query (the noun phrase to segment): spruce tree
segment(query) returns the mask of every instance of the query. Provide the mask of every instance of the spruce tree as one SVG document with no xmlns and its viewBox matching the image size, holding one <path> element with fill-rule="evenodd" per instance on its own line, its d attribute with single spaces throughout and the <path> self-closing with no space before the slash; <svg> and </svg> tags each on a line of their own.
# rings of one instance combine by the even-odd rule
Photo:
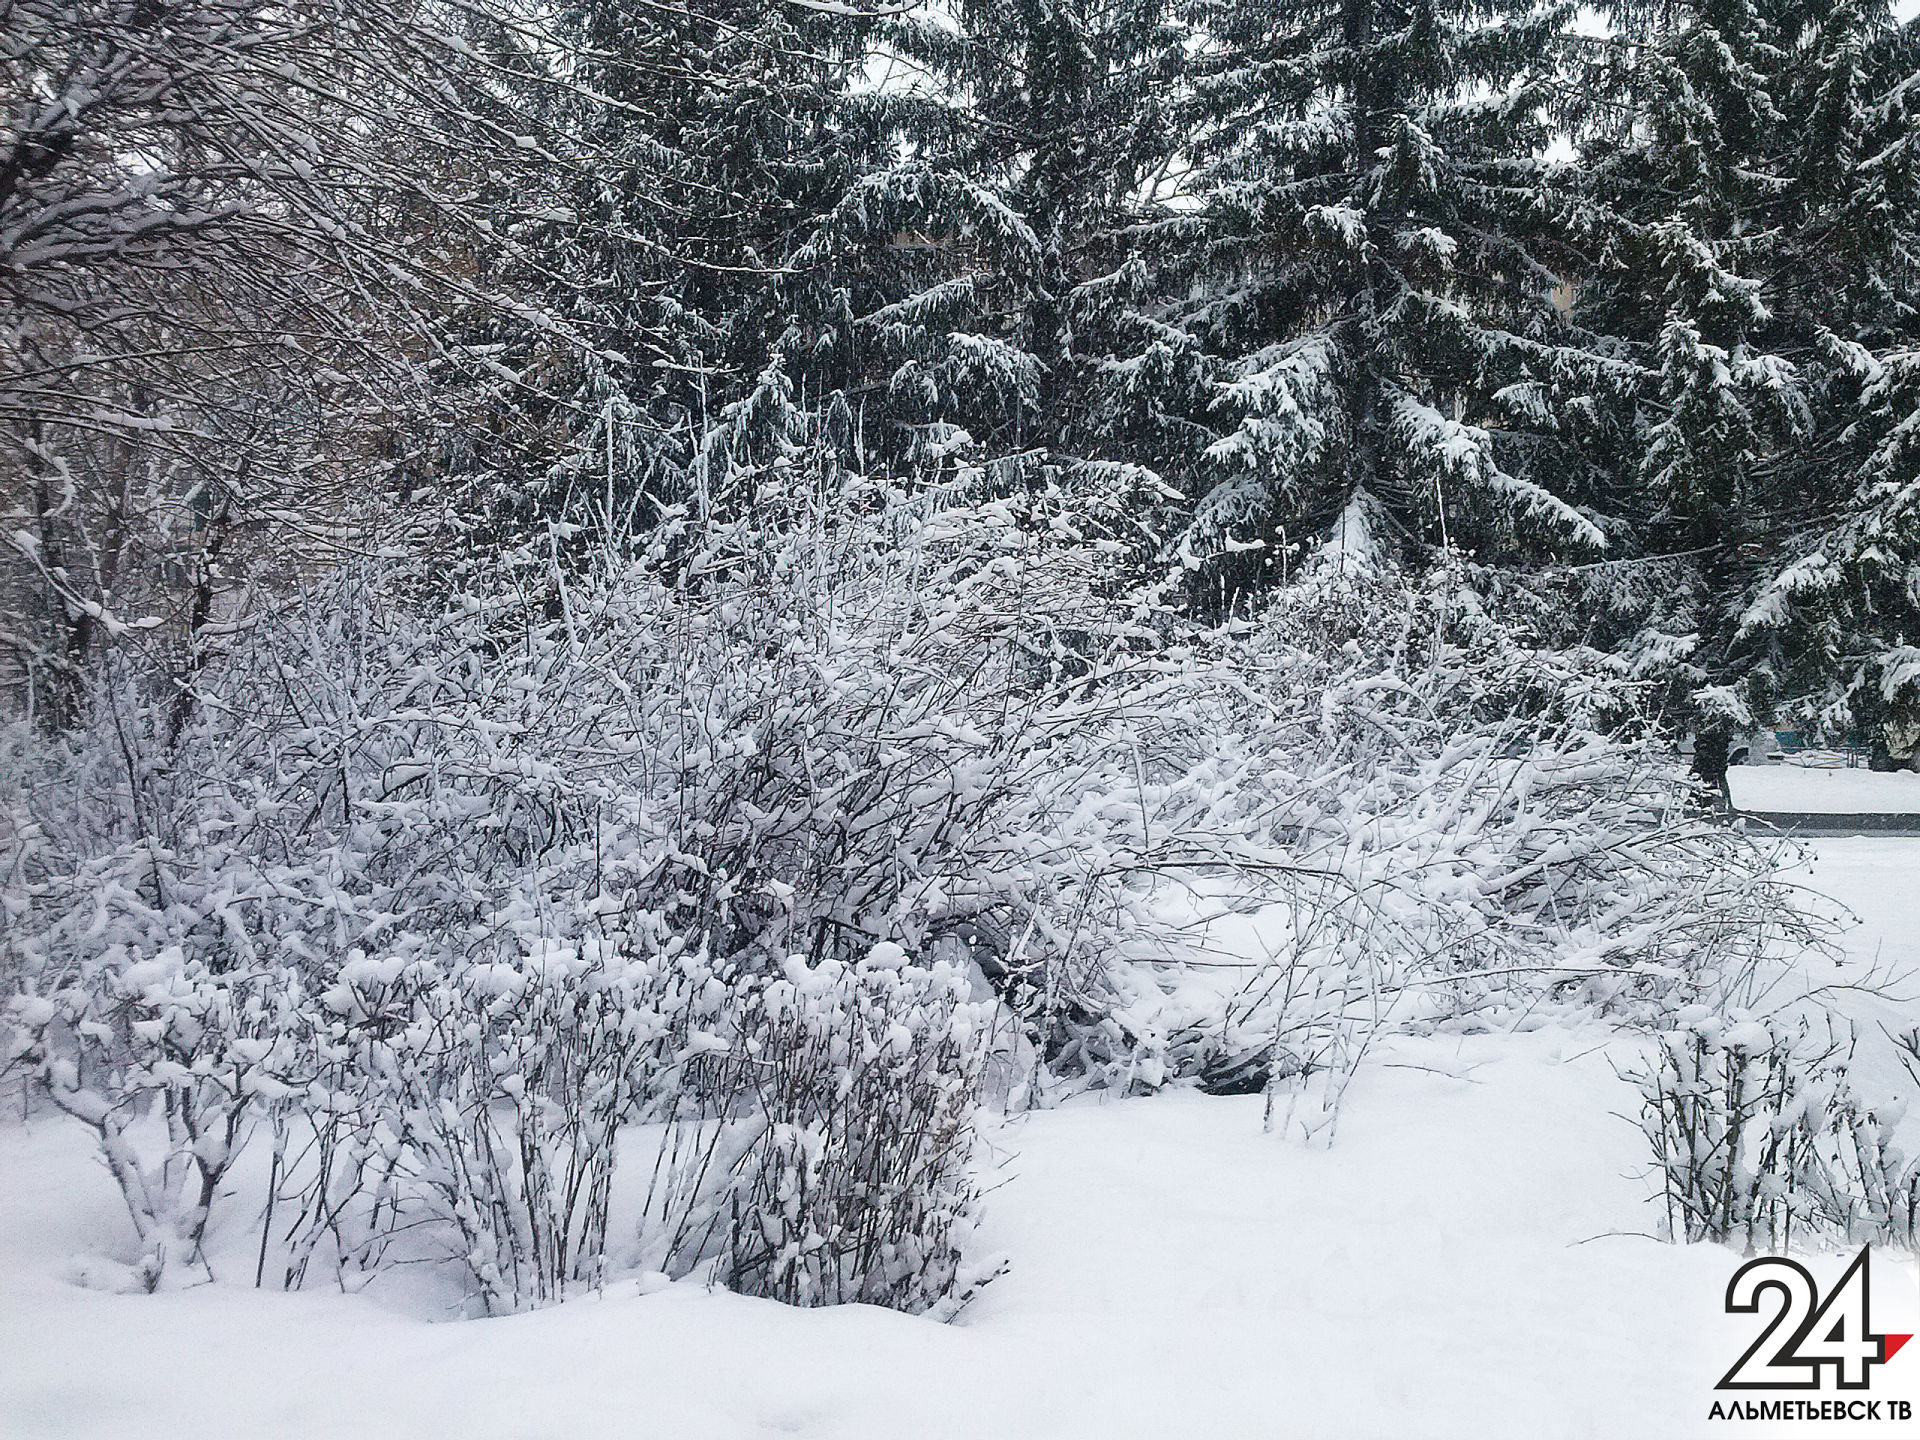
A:
<svg viewBox="0 0 1920 1440">
<path fill-rule="evenodd" d="M 1823 5 L 1712 0 L 1705 4 L 1613 7 L 1608 36 L 1590 38 L 1574 110 L 1589 196 L 1620 220 L 1581 304 L 1597 325 L 1618 337 L 1644 373 L 1637 398 L 1639 441 L 1621 563 L 1594 571 L 1604 641 L 1623 650 L 1641 675 L 1664 688 L 1671 718 L 1696 732 L 1697 769 L 1715 777 L 1733 733 L 1777 718 L 1837 738 L 1878 717 L 1876 657 L 1913 635 L 1909 545 L 1897 514 L 1900 460 L 1885 447 L 1910 407 L 1897 376 L 1912 333 L 1911 126 L 1899 82 L 1912 72 L 1910 41 L 1879 0 Z"/>
<path fill-rule="evenodd" d="M 679 506 L 703 513 L 771 517 L 787 499 L 785 473 L 802 449 L 845 471 L 937 471 L 978 434 L 1003 440 L 1040 412 L 1039 363 L 1025 350 L 1005 297 L 1020 294 L 1039 254 L 1033 231 L 951 143 L 953 106 L 873 79 L 907 44 L 913 22 L 894 13 L 784 0 L 710 0 L 668 7 L 635 0 L 574 0 L 564 23 L 580 54 L 561 118 L 580 155 L 570 193 L 528 229 L 529 285 L 593 345 L 555 358 L 554 403 L 534 425 L 550 442 L 544 462 L 476 467 L 497 477 L 505 537 L 559 518 L 566 533 L 619 539 Z"/>
<path fill-rule="evenodd" d="M 1201 35 L 1191 101 L 1202 211 L 1187 223 L 1187 285 L 1166 304 L 1167 322 L 1204 346 L 1215 367 L 1212 419 L 1220 433 L 1187 483 L 1199 497 L 1178 550 L 1185 564 L 1231 587 L 1283 574 L 1288 544 L 1335 528 L 1389 539 L 1416 556 L 1450 546 L 1498 563 L 1607 548 L 1605 457 L 1618 445 L 1619 400 L 1633 374 L 1566 306 L 1567 282 L 1585 267 L 1592 217 L 1552 158 L 1558 61 L 1574 7 L 1383 0 L 1316 0 L 1279 11 L 1237 0 L 1203 0 L 1194 13 Z"/>
<path fill-rule="evenodd" d="M 1740 618 L 1734 658 L 1769 705 L 1828 734 L 1851 730 L 1884 744 L 1888 730 L 1910 742 L 1920 715 L 1920 672 L 1913 663 L 1920 640 L 1920 269 L 1920 104 L 1910 93 L 1920 69 L 1920 36 L 1912 21 L 1899 26 L 1878 0 L 1846 0 L 1805 14 L 1792 105 L 1781 243 L 1769 266 L 1770 301 L 1812 377 L 1810 443 L 1775 458 L 1791 517 L 1764 549 L 1765 563 Z"/>
<path fill-rule="evenodd" d="M 1160 474 L 1170 451 L 1191 450 L 1200 427 L 1169 443 L 1162 382 L 1129 389 L 1122 356 L 1164 337 L 1187 353 L 1194 343 L 1142 312 L 1157 301 L 1144 255 L 1152 250 L 1157 195 L 1167 190 L 1182 147 L 1178 103 L 1188 33 L 1169 0 L 1128 0 L 1116 5 L 1080 0 L 1020 0 L 1010 5 L 969 0 L 953 9 L 951 27 L 924 16 L 900 22 L 888 39 L 938 82 L 913 131 L 918 154 L 992 190 L 1032 233 L 1034 248 L 1020 274 L 1002 276 L 992 293 L 1001 334 L 1033 363 L 1035 404 L 979 437 L 1030 485 L 1065 483 L 1086 519 L 1121 538 L 1140 558 L 1159 550 L 1154 514 L 1170 493 Z"/>
</svg>

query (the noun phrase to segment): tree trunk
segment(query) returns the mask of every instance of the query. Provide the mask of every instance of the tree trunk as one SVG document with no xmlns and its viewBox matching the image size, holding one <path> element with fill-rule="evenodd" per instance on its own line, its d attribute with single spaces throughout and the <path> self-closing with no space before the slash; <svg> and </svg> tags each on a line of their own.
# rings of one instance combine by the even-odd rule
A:
<svg viewBox="0 0 1920 1440">
<path fill-rule="evenodd" d="M 1695 732 L 1691 773 L 1703 786 L 1710 787 L 1714 797 L 1712 804 L 1715 809 L 1728 810 L 1732 808 L 1727 776 L 1731 733 L 1725 726 L 1713 726 Z"/>
</svg>

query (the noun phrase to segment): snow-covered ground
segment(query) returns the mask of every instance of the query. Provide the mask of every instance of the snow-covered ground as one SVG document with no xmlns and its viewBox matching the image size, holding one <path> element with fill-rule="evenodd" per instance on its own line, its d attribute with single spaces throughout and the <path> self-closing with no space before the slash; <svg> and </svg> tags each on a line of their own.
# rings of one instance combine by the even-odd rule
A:
<svg viewBox="0 0 1920 1440">
<path fill-rule="evenodd" d="M 1920 815 L 1920 774 L 1907 771 L 1879 773 L 1863 768 L 1824 768 L 1779 763 L 1731 767 L 1727 778 L 1735 807 L 1750 811 L 1832 814 L 1898 813 Z"/>
<path fill-rule="evenodd" d="M 434 1323 L 403 1290 L 288 1295 L 251 1289 L 248 1180 L 228 1203 L 229 1237 L 214 1257 L 221 1283 L 147 1297 L 109 1294 L 72 1284 L 73 1257 L 105 1249 L 127 1229 L 116 1195 L 76 1126 L 54 1117 L 0 1126 L 0 1435 L 155 1439 L 486 1437 L 1104 1437 L 1649 1437 L 1795 1434 L 1791 1429 L 1706 1421 L 1713 1383 L 1753 1337 L 1754 1322 L 1721 1311 L 1736 1255 L 1716 1246 L 1675 1247 L 1655 1240 L 1632 1088 L 1617 1073 L 1633 1051 L 1601 1028 L 1548 1025 L 1516 1035 L 1452 1035 L 1398 1041 L 1355 1081 L 1335 1146 L 1316 1150 L 1261 1132 L 1261 1101 L 1180 1092 L 1149 1099 L 1079 1103 L 1013 1120 L 991 1135 L 1004 1183 L 992 1193 L 985 1237 L 1013 1266 L 952 1326 L 861 1307 L 804 1312 L 703 1289 L 622 1281 L 603 1296 L 512 1319 Z M 1819 841 L 1808 882 L 1862 913 L 1841 979 L 1871 963 L 1920 965 L 1920 840 Z M 1920 1329 L 1913 1275 L 1882 1262 L 1874 1316 L 1882 1328 Z M 1874 1380 L 1875 1396 L 1920 1393 L 1919 1355 Z M 1898 1019 L 1906 1006 L 1861 999 L 1861 1020 Z M 1813 1266 L 1825 1284 L 1843 1262 L 1826 1258 Z"/>
</svg>

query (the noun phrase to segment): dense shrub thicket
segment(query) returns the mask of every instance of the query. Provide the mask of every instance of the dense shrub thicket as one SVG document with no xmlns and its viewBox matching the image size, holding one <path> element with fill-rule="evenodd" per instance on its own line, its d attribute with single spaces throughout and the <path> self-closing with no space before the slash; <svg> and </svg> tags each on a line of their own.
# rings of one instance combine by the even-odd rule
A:
<svg viewBox="0 0 1920 1440">
<path fill-rule="evenodd" d="M 1309 1133 L 1329 1132 L 1345 1082 L 1375 1033 L 1558 999 L 1646 1019 L 1713 992 L 1776 945 L 1810 939 L 1758 845 L 1687 813 L 1685 784 L 1633 728 L 1635 686 L 1604 656 L 1540 649 L 1478 605 L 1456 569 L 1410 581 L 1360 541 L 1322 551 L 1259 619 L 1199 631 L 1144 592 L 1112 593 L 1100 543 L 1060 490 L 990 501 L 959 489 L 904 497 L 820 468 L 812 500 L 776 529 L 671 521 L 639 559 L 567 568 L 537 545 L 461 588 L 402 563 L 362 565 L 250 616 L 186 694 L 103 685 L 86 728 L 50 745 L 13 733 L 6 852 L 12 1052 L 56 1105 L 94 1129 L 140 1233 L 146 1282 L 197 1256 L 211 1204 L 240 1146 L 259 1133 L 273 1149 L 261 1252 L 294 1284 L 316 1263 L 368 1273 L 427 1251 L 453 1262 L 489 1311 L 547 1303 L 638 1258 L 802 1304 L 860 1299 L 926 1310 L 965 1281 L 973 1118 L 987 1081 L 1010 1103 L 1044 1103 L 1071 1086 L 1261 1088 Z M 1257 913 L 1272 953 L 1228 984 L 1195 967 L 1204 911 Z"/>
</svg>

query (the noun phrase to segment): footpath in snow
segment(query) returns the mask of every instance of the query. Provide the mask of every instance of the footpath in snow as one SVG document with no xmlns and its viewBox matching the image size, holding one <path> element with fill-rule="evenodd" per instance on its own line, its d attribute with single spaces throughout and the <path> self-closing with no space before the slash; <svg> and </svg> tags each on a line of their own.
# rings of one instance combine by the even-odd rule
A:
<svg viewBox="0 0 1920 1440">
<path fill-rule="evenodd" d="M 0 1433 L 12 1440 L 209 1440 L 414 1437 L 699 1440 L 703 1437 L 1298 1437 L 1302 1440 L 1793 1435 L 1795 1430 L 1707 1423 L 1713 1383 L 1752 1337 L 1755 1323 L 1722 1313 L 1723 1292 L 1739 1257 L 1722 1247 L 1657 1242 L 1632 1088 L 1618 1074 L 1635 1052 L 1607 1030 L 1545 1027 L 1523 1033 L 1401 1039 L 1360 1073 L 1330 1151 L 1262 1133 L 1260 1098 L 1212 1098 L 1188 1091 L 1139 1100 L 1087 1100 L 996 1127 L 989 1160 L 1001 1163 L 984 1237 L 1013 1267 L 952 1326 L 862 1307 L 804 1312 L 682 1283 L 647 1292 L 631 1279 L 553 1310 L 501 1320 L 436 1323 L 402 1289 L 288 1294 L 252 1290 L 248 1232 L 258 1181 L 243 1173 L 214 1262 L 221 1283 L 155 1296 L 110 1295 L 73 1284 L 74 1256 L 107 1248 L 128 1230 L 116 1195 L 78 1127 L 53 1116 L 0 1128 Z M 1821 841 L 1807 880 L 1863 914 L 1842 979 L 1871 963 L 1920 965 L 1920 841 Z M 1876 1396 L 1920 1393 L 1894 1362 L 1874 1385 Z M 1901 1006 L 1863 999 L 1862 1023 L 1900 1018 Z M 1829 1284 L 1845 1262 L 1826 1256 L 1811 1266 Z M 1886 1262 L 1881 1286 L 1911 1273 Z"/>
</svg>

